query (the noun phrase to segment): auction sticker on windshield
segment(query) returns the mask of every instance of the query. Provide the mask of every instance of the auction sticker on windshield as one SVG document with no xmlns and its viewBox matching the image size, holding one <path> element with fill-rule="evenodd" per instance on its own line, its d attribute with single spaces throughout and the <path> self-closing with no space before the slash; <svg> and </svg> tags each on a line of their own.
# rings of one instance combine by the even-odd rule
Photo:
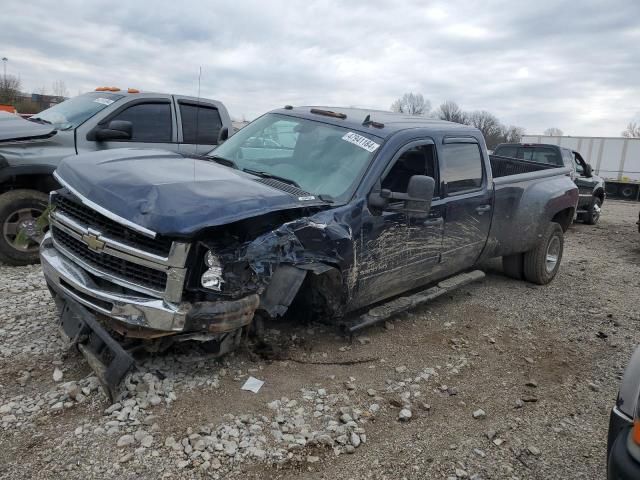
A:
<svg viewBox="0 0 640 480">
<path fill-rule="evenodd" d="M 375 151 L 381 145 L 365 137 L 360 135 L 353 132 L 348 132 L 341 138 L 344 140 L 366 150 L 371 153 Z"/>
<path fill-rule="evenodd" d="M 94 102 L 103 104 L 108 106 L 115 102 L 114 101 L 114 100 L 103 98 L 99 97 L 101 98 L 98 98 L 94 99 Z"/>
</svg>

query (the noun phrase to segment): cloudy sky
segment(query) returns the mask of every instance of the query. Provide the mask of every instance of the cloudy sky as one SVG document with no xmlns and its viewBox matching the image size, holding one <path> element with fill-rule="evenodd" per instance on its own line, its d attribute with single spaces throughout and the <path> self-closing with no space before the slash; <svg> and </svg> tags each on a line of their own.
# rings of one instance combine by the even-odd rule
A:
<svg viewBox="0 0 640 480">
<path fill-rule="evenodd" d="M 286 104 L 320 104 L 388 109 L 393 100 L 406 92 L 421 92 L 435 107 L 445 100 L 454 100 L 465 110 L 486 109 L 497 115 L 503 123 L 522 126 L 531 134 L 555 126 L 572 135 L 617 136 L 630 120 L 640 120 L 640 0 L 525 1 L 521 0 L 449 1 L 328 0 L 320 1 L 173 1 L 167 4 L 142 0 L 135 2 L 3 0 L 0 9 L 0 57 L 8 57 L 7 72 L 20 77 L 24 90 L 51 89 L 52 82 L 62 79 L 72 95 L 104 85 L 196 95 L 198 70 L 202 66 L 201 96 L 224 100 L 233 117 L 251 119 L 269 109 Z"/>
</svg>

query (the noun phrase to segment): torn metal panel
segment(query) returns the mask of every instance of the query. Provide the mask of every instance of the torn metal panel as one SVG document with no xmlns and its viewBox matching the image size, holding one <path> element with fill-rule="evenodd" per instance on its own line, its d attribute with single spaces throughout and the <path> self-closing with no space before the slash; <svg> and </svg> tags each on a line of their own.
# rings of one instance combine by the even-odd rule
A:
<svg viewBox="0 0 640 480">
<path fill-rule="evenodd" d="M 60 322 L 62 329 L 69 338 L 79 349 L 86 359 L 100 381 L 111 401 L 115 403 L 120 395 L 119 387 L 126 374 L 133 368 L 134 360 L 107 331 L 103 329 L 93 314 L 79 304 L 67 299 L 63 307 Z"/>
<path fill-rule="evenodd" d="M 307 272 L 292 266 L 286 265 L 281 265 L 275 271 L 264 294 L 261 298 L 260 303 L 260 308 L 268 313 L 272 317 L 284 315 L 296 296 L 300 287 L 305 279 Z"/>
</svg>

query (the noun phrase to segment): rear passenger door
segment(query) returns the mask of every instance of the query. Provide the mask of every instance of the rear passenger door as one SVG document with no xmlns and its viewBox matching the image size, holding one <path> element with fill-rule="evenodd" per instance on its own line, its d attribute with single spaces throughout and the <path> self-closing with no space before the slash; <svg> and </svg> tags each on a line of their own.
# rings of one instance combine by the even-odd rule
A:
<svg viewBox="0 0 640 480">
<path fill-rule="evenodd" d="M 493 204 L 493 194 L 488 183 L 481 146 L 474 137 L 455 138 L 446 136 L 440 148 L 441 167 L 440 168 L 445 196 L 445 220 L 442 250 L 442 265 L 451 273 L 471 267 L 479 257 L 487 240 L 491 223 Z"/>
<path fill-rule="evenodd" d="M 181 153 L 194 154 L 204 154 L 210 151 L 216 146 L 219 133 L 222 127 L 222 121 L 218 109 L 214 106 L 206 103 L 182 99 L 177 99 L 177 103 L 178 123 L 181 127 L 178 136 L 179 149 Z"/>
</svg>

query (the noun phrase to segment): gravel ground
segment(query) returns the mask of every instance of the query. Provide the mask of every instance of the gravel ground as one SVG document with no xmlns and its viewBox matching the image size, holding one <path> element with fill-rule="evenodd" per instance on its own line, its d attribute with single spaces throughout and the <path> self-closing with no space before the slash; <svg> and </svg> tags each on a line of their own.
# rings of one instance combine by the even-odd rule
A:
<svg viewBox="0 0 640 480">
<path fill-rule="evenodd" d="M 567 235 L 561 271 L 550 286 L 540 287 L 508 279 L 500 274 L 499 261 L 486 264 L 487 279 L 367 331 L 350 343 L 328 326 L 276 323 L 267 330 L 268 348 L 248 347 L 217 362 L 195 348 L 140 359 L 139 370 L 128 380 L 126 400 L 110 406 L 83 358 L 61 340 L 55 322 L 56 315 L 39 267 L 0 267 L 0 478 L 289 478 L 322 479 L 347 478 L 604 479 L 608 416 L 624 366 L 639 338 L 640 237 L 636 226 L 639 204 L 610 201 L 598 226 L 573 225 Z M 249 375 L 266 381 L 258 394 L 240 390 Z"/>
</svg>

